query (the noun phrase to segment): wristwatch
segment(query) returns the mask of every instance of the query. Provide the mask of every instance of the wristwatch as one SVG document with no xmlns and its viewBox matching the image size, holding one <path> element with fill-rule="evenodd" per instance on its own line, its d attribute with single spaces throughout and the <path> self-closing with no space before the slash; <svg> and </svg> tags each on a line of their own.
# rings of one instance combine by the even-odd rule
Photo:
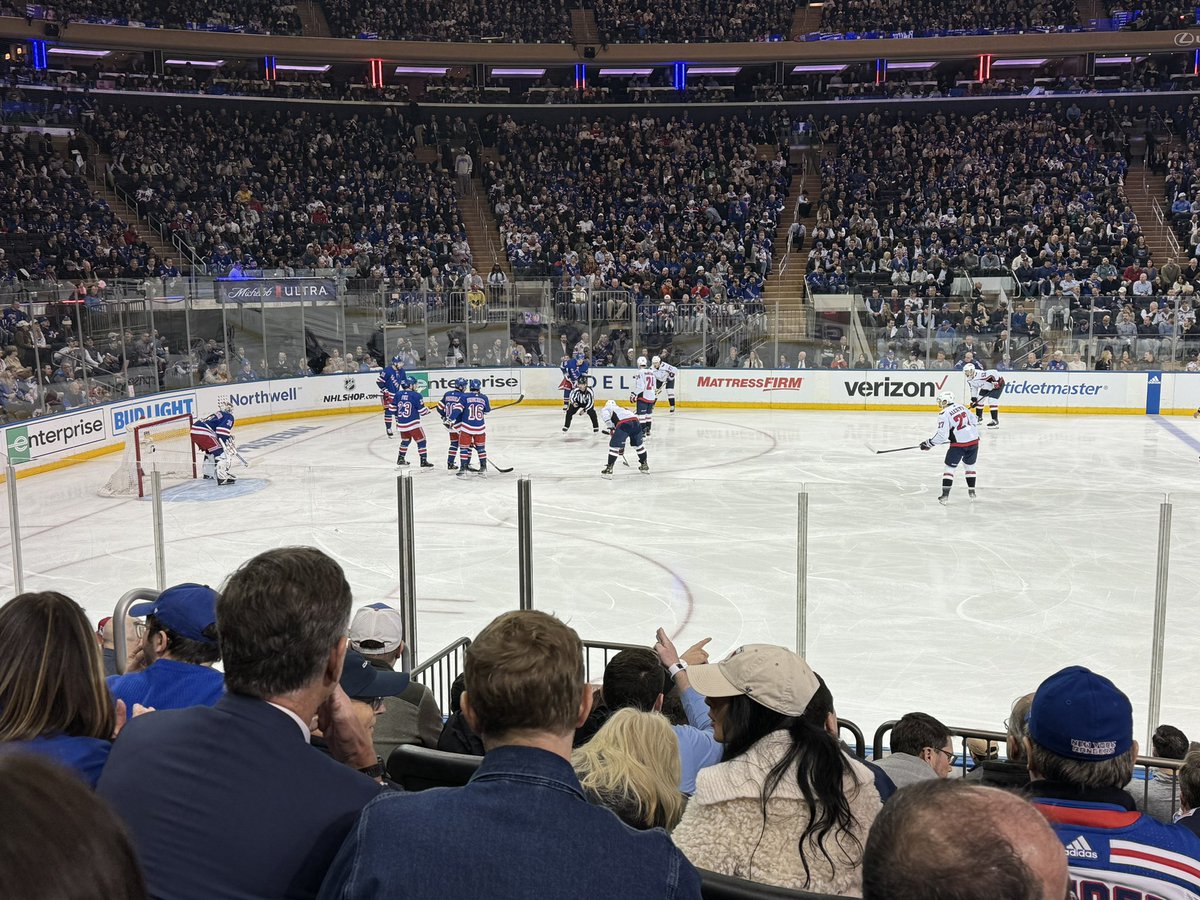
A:
<svg viewBox="0 0 1200 900">
<path fill-rule="evenodd" d="M 377 756 L 375 764 L 367 767 L 359 768 L 358 771 L 371 778 L 376 779 L 382 778 L 385 774 L 386 770 L 384 762 L 382 758 Z"/>
<path fill-rule="evenodd" d="M 669 676 L 673 679 L 678 673 L 687 669 L 689 665 L 683 660 L 681 658 L 678 662 L 672 665 L 667 669 Z"/>
</svg>

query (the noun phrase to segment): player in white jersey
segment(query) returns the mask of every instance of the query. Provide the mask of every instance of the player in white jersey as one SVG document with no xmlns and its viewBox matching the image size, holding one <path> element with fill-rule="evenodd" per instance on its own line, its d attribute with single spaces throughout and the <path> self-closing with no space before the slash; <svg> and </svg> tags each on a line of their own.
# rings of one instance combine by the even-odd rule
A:
<svg viewBox="0 0 1200 900">
<path fill-rule="evenodd" d="M 657 379 L 655 375 L 647 366 L 647 358 L 642 356 L 637 359 L 638 370 L 633 379 L 633 389 L 630 396 L 630 401 L 636 403 L 637 420 L 641 423 L 643 436 L 648 436 L 651 430 L 652 424 L 651 419 L 657 397 Z"/>
<path fill-rule="evenodd" d="M 976 496 L 976 462 L 980 435 L 977 419 L 973 412 L 957 402 L 952 391 L 943 391 L 936 397 L 941 410 L 939 414 L 937 431 L 933 437 L 921 442 L 920 449 L 928 450 L 937 445 L 950 444 L 946 453 L 942 483 L 942 491 L 938 501 L 943 505 L 947 505 L 954 478 L 955 470 L 960 462 L 964 464 L 968 495 L 973 500 Z"/>
<path fill-rule="evenodd" d="M 674 413 L 676 406 L 675 383 L 678 371 L 675 367 L 665 362 L 658 356 L 654 356 L 652 360 L 652 369 L 659 386 L 665 386 L 666 394 L 669 404 L 669 412 Z"/>
<path fill-rule="evenodd" d="M 990 369 L 980 369 L 968 362 L 963 369 L 971 395 L 970 405 L 981 421 L 983 417 L 983 408 L 986 402 L 990 412 L 991 419 L 987 427 L 998 427 L 999 399 L 1005 387 L 1005 379 L 998 371 Z"/>
</svg>

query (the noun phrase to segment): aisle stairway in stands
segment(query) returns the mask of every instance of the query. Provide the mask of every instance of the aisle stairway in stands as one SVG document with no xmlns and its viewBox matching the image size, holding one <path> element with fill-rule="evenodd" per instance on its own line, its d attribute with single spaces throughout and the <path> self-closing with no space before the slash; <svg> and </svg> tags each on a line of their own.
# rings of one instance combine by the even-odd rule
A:
<svg viewBox="0 0 1200 900">
<path fill-rule="evenodd" d="M 314 0 L 297 0 L 296 9 L 301 22 L 301 34 L 306 37 L 331 37 L 332 33 L 327 21 L 323 8 Z"/>
<path fill-rule="evenodd" d="M 580 46 L 600 44 L 600 40 L 594 10 L 587 8 L 573 8 L 571 12 L 571 35 L 573 43 Z"/>
<path fill-rule="evenodd" d="M 809 237 L 804 251 L 795 250 L 789 255 L 787 251 L 789 230 L 795 216 L 795 201 L 802 187 L 811 199 L 820 196 L 820 172 L 815 154 L 808 150 L 806 173 L 802 181 L 798 178 L 793 184 L 793 190 L 788 199 L 789 206 L 779 218 L 773 248 L 772 273 L 764 286 L 764 301 L 769 315 L 775 316 L 778 308 L 776 326 L 790 338 L 804 338 L 808 311 L 805 301 L 805 264 L 815 224 L 815 203 L 808 217 L 799 219 L 805 226 Z"/>
<path fill-rule="evenodd" d="M 1160 266 L 1173 256 L 1178 263 L 1183 264 L 1182 250 L 1178 246 L 1169 221 L 1165 216 L 1169 207 L 1165 193 L 1165 177 L 1150 171 L 1141 160 L 1132 162 L 1126 174 L 1124 189 L 1125 196 L 1136 216 L 1156 265 Z M 1156 200 L 1159 210 L 1154 209 Z"/>
<path fill-rule="evenodd" d="M 121 200 L 111 188 L 89 171 L 85 174 L 89 185 L 95 193 L 102 197 L 117 216 L 126 223 L 135 223 L 139 234 L 160 260 L 173 259 L 183 272 L 188 272 L 190 262 L 168 241 L 164 241 L 148 220 L 140 217 L 135 209 Z M 67 148 L 68 136 L 54 136 L 52 141 L 57 155 L 67 160 L 69 167 L 73 168 Z M 96 164 L 95 172 L 105 172 L 111 162 L 110 158 L 100 153 L 96 145 L 91 142 L 91 151 Z"/>
<path fill-rule="evenodd" d="M 494 264 L 498 263 L 510 281 L 514 278 L 511 267 L 501 245 L 498 224 L 488 203 L 481 178 L 476 173 L 471 180 L 472 190 L 465 195 L 459 195 L 459 201 L 476 271 L 486 279 Z"/>
<path fill-rule="evenodd" d="M 823 4 L 818 3 L 811 5 L 798 4 L 794 10 L 790 35 L 793 40 L 800 36 L 821 30 L 823 15 Z"/>
</svg>

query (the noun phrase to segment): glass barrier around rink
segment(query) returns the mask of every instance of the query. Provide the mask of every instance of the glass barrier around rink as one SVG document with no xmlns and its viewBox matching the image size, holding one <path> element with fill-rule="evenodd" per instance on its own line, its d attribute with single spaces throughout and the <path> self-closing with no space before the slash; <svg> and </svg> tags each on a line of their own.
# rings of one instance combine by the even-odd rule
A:
<svg viewBox="0 0 1200 900">
<path fill-rule="evenodd" d="M 947 506 L 939 505 L 943 453 L 902 452 L 873 456 L 864 448 L 863 461 L 880 473 L 852 483 L 808 483 L 808 660 L 832 687 L 840 713 L 858 722 L 882 722 L 914 709 L 926 711 L 943 721 L 999 729 L 1014 699 L 1033 690 L 1046 676 L 1068 665 L 1083 665 L 1108 676 L 1131 697 L 1137 735 L 1146 733 L 1160 493 L 1089 490 L 1077 484 L 1059 488 L 1051 478 L 1028 486 L 997 474 L 981 456 L 978 501 L 970 501 L 960 465 Z M 1168 687 L 1172 702 L 1193 702 L 1190 677 Z"/>
<path fill-rule="evenodd" d="M 1172 490 L 1168 497 L 1171 507 L 1170 550 L 1165 609 L 1165 638 L 1163 652 L 1163 677 L 1159 721 L 1149 723 L 1152 729 L 1163 723 L 1176 725 L 1194 738 L 1187 726 L 1200 720 L 1200 700 L 1194 690 L 1185 690 L 1195 679 L 1195 648 L 1200 640 L 1200 492 L 1189 489 L 1182 491 Z M 1136 731 L 1137 740 L 1144 742 L 1147 736 L 1143 731 Z M 1156 506 L 1152 497 L 1151 505 Z"/>
</svg>

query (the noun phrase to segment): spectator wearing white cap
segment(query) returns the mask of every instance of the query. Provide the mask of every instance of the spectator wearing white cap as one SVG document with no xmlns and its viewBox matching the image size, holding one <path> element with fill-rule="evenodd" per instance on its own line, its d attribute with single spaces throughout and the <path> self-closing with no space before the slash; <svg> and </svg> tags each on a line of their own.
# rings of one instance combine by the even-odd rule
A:
<svg viewBox="0 0 1200 900">
<path fill-rule="evenodd" d="M 124 700 L 129 709 L 136 703 L 158 710 L 214 705 L 224 693 L 224 677 L 212 666 L 221 658 L 216 627 L 217 592 L 205 585 L 186 583 L 165 589 L 156 600 L 135 605 L 129 609 L 129 616 L 146 617 L 142 651 L 147 667 L 141 671 L 108 677 L 108 686 L 114 700 Z"/>
<path fill-rule="evenodd" d="M 396 746 L 407 744 L 436 748 L 443 728 L 442 714 L 436 700 L 428 688 L 417 682 L 411 682 L 394 694 L 375 720 L 373 740 L 377 754 L 385 760 Z M 377 670 L 391 672 L 404 649 L 402 617 L 399 611 L 383 603 L 375 603 L 359 609 L 352 620 L 349 634 L 351 647 L 359 653 Z"/>
<path fill-rule="evenodd" d="M 1066 850 L 1072 883 L 1087 884 L 1086 897 L 1131 897 L 1194 898 L 1200 896 L 1200 838 L 1182 827 L 1163 824 L 1137 811 L 1132 797 L 1123 789 L 1130 781 L 1139 747 L 1134 738 L 1131 700 L 1108 679 L 1077 665 L 1052 674 L 1037 688 L 1030 711 L 1026 747 L 1031 779 L 1028 794 L 1054 829 Z"/>
<path fill-rule="evenodd" d="M 767 884 L 841 894 L 860 893 L 862 856 L 867 832 L 882 806 L 870 771 L 844 753 L 834 737 L 804 715 L 821 684 L 804 659 L 782 647 L 751 643 L 735 650 L 719 664 L 691 666 L 687 671 L 690 687 L 707 699 L 716 739 L 724 744 L 723 762 L 699 771 L 695 792 L 673 837 L 677 846 L 698 867 Z"/>
</svg>

